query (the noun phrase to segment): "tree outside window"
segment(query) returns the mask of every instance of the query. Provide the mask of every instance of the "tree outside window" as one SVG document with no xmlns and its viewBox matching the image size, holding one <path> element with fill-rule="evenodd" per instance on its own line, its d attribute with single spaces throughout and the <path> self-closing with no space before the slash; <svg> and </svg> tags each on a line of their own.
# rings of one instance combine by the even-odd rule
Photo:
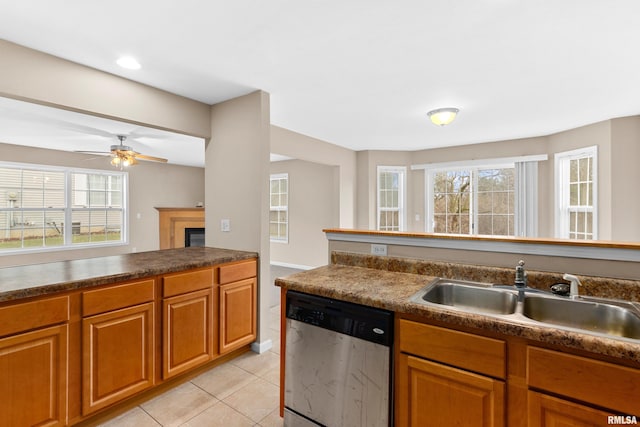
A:
<svg viewBox="0 0 640 427">
<path fill-rule="evenodd" d="M 430 213 L 432 222 L 430 231 L 437 233 L 454 234 L 507 235 L 514 235 L 514 203 L 515 199 L 514 166 L 504 168 L 484 168 L 435 171 L 431 172 L 431 179 L 432 187 L 428 189 L 430 204 Z"/>
</svg>

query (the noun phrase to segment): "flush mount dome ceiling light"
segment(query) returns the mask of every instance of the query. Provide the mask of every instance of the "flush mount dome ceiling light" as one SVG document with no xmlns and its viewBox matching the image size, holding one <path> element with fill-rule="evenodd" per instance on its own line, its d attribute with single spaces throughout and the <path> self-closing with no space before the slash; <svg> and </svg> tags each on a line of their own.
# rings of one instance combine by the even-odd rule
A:
<svg viewBox="0 0 640 427">
<path fill-rule="evenodd" d="M 454 120 L 456 116 L 460 109 L 454 108 L 440 108 L 430 111 L 427 113 L 432 122 L 436 125 L 440 126 L 444 126 L 450 124 Z"/>
<path fill-rule="evenodd" d="M 137 70 L 141 68 L 141 66 L 139 62 L 134 58 L 130 56 L 124 56 L 119 58 L 116 62 L 118 65 L 124 68 L 133 70 Z"/>
</svg>

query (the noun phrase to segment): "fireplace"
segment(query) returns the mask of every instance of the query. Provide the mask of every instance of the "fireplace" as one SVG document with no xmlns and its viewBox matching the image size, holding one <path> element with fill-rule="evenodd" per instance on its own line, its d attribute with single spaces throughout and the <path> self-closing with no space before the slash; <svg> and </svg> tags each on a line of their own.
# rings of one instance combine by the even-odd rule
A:
<svg viewBox="0 0 640 427">
<path fill-rule="evenodd" d="M 202 247 L 205 246 L 205 228 L 185 228 L 185 247 L 196 246 Z"/>
</svg>

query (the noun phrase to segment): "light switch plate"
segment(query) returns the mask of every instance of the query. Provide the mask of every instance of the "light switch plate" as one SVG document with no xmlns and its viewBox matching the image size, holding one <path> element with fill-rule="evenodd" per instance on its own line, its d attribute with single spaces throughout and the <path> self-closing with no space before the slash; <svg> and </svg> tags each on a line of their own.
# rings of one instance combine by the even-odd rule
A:
<svg viewBox="0 0 640 427">
<path fill-rule="evenodd" d="M 231 229 L 230 224 L 230 220 L 228 219 L 222 219 L 221 222 L 221 231 L 224 232 L 230 232 Z"/>
</svg>

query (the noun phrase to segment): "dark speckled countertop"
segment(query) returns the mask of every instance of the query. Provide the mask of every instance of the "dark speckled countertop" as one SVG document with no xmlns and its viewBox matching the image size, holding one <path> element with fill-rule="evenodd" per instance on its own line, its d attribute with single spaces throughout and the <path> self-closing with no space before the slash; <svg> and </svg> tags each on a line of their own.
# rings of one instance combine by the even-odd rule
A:
<svg viewBox="0 0 640 427">
<path fill-rule="evenodd" d="M 429 306 L 410 302 L 411 296 L 437 278 L 429 273 L 418 274 L 386 270 L 385 266 L 376 268 L 337 264 L 332 264 L 278 279 L 275 284 L 284 288 L 385 309 L 399 313 L 404 313 L 422 316 L 426 320 L 433 320 L 466 327 L 488 330 L 510 336 L 516 336 L 535 341 L 582 350 L 640 363 L 640 340 L 619 339 L 561 329 L 529 321 L 457 311 L 438 306 Z M 477 276 L 467 280 L 478 280 Z"/>
<path fill-rule="evenodd" d="M 208 247 L 188 247 L 190 248 L 171 249 L 75 260 L 12 267 L 0 268 L 0 302 L 11 301 L 29 297 L 45 295 L 65 291 L 135 279 L 142 277 L 169 273 L 258 257 L 258 253 Z"/>
</svg>

